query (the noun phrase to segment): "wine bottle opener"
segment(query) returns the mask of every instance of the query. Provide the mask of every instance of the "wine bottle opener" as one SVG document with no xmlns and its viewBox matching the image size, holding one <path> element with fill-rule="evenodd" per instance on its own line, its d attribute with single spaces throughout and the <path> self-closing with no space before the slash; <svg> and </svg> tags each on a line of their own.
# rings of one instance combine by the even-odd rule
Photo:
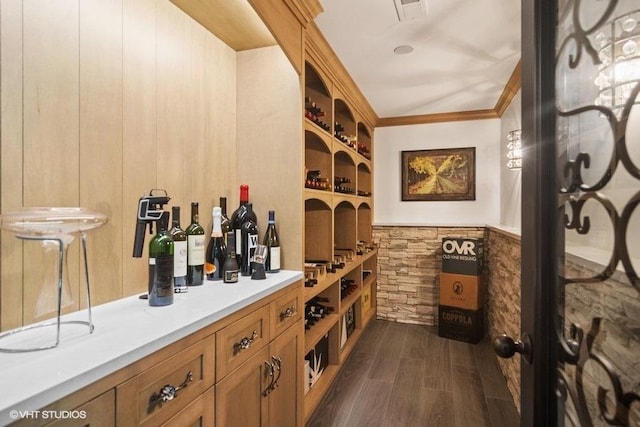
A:
<svg viewBox="0 0 640 427">
<path fill-rule="evenodd" d="M 148 195 L 144 195 L 139 199 L 137 213 L 135 237 L 133 249 L 133 257 L 140 258 L 142 255 L 147 224 L 149 225 L 149 232 L 153 235 L 153 223 L 159 219 L 164 211 L 163 206 L 169 202 L 170 198 L 167 194 L 166 190 L 160 189 L 152 189 Z"/>
</svg>

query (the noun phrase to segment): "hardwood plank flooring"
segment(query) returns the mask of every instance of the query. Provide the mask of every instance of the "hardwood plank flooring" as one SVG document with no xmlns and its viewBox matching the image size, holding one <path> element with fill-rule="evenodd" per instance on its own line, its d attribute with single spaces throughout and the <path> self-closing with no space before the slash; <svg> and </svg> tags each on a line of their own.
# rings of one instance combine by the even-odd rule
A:
<svg viewBox="0 0 640 427">
<path fill-rule="evenodd" d="M 375 320 L 364 333 L 325 397 L 308 422 L 307 427 L 350 426 L 393 426 L 466 427 L 470 426 L 503 427 L 514 427 L 520 424 L 519 415 L 506 386 L 506 382 L 499 369 L 488 338 L 475 345 L 438 337 L 437 328 Z"/>
</svg>

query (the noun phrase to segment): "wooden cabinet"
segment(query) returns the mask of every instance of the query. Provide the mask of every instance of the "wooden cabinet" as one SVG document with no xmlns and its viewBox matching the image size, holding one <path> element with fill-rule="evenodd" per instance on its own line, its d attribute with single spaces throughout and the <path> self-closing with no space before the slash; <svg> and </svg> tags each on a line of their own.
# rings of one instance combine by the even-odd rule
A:
<svg viewBox="0 0 640 427">
<path fill-rule="evenodd" d="M 304 183 L 305 205 L 304 243 L 305 247 L 305 279 L 304 302 L 310 304 L 319 302 L 332 311 L 307 325 L 304 340 L 304 353 L 311 370 L 304 376 L 310 387 L 304 399 L 305 419 L 309 418 L 326 392 L 369 321 L 375 317 L 377 253 L 372 243 L 373 172 L 372 161 L 373 138 L 371 129 L 343 91 L 341 84 L 315 50 L 308 53 L 304 71 L 305 92 L 304 145 L 306 178 Z"/>
<path fill-rule="evenodd" d="M 274 426 L 283 427 L 301 425 L 300 376 L 301 372 L 298 357 L 301 346 L 300 328 L 296 324 L 278 337 L 268 346 L 257 351 L 243 364 L 216 385 L 216 426 Z"/>
<path fill-rule="evenodd" d="M 266 426 L 303 426 L 302 358 L 303 354 L 302 299 L 302 283 L 298 272 L 296 281 L 222 318 L 217 317 L 215 322 L 203 324 L 195 331 L 51 404 L 16 422 L 16 425 L 39 426 L 87 426 L 96 427 L 119 426 Z M 54 411 L 67 413 L 84 414 L 77 416 L 54 415 Z M 237 286 L 252 286 L 249 282 Z M 40 416 L 46 412 L 52 415 Z"/>
<path fill-rule="evenodd" d="M 155 426 L 163 423 L 199 396 L 214 384 L 214 337 L 210 336 L 167 358 L 158 364 L 133 377 L 116 388 L 117 402 L 117 425 Z"/>
</svg>

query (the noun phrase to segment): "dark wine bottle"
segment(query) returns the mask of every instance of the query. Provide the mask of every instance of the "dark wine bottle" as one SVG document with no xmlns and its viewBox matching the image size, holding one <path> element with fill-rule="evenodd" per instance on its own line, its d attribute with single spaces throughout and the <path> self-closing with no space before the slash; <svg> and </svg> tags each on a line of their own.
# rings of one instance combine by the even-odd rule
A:
<svg viewBox="0 0 640 427">
<path fill-rule="evenodd" d="M 211 237 L 209 241 L 206 253 L 205 272 L 208 280 L 218 281 L 223 279 L 223 275 L 222 270 L 224 265 L 226 248 L 221 228 L 221 207 L 213 207 L 212 214 L 213 222 Z"/>
<path fill-rule="evenodd" d="M 263 240 L 263 244 L 268 248 L 267 258 L 265 262 L 265 271 L 269 273 L 280 272 L 280 262 L 281 256 L 279 239 L 275 224 L 275 212 L 271 209 L 268 214 L 268 225 Z"/>
<path fill-rule="evenodd" d="M 246 203 L 246 210 L 247 208 L 246 218 L 241 227 L 241 244 L 242 250 L 240 260 L 240 272 L 242 276 L 250 276 L 252 273 L 251 259 L 258 244 L 258 227 L 256 221 L 252 218 L 255 218 L 251 203 Z"/>
<path fill-rule="evenodd" d="M 167 231 L 169 219 L 169 212 L 163 212 L 159 220 L 156 221 L 157 225 L 157 233 L 151 240 L 149 244 L 149 287 L 148 301 L 150 306 L 163 306 L 172 304 L 174 291 L 173 285 L 174 263 L 174 243 Z"/>
<path fill-rule="evenodd" d="M 187 285 L 192 286 L 198 286 L 203 284 L 205 253 L 205 236 L 204 229 L 199 223 L 199 206 L 197 202 L 191 202 L 191 223 L 186 229 L 188 249 L 187 264 Z"/>
<path fill-rule="evenodd" d="M 231 228 L 234 232 L 236 245 L 235 252 L 239 262 L 241 265 L 242 253 L 242 249 L 241 228 L 244 222 L 248 219 L 252 219 L 257 226 L 257 218 L 254 212 L 252 210 L 249 214 L 247 207 L 249 196 L 249 186 L 243 183 L 240 187 L 240 203 L 238 208 L 233 213 L 231 219 Z"/>
<path fill-rule="evenodd" d="M 227 241 L 225 262 L 223 268 L 223 281 L 226 283 L 237 283 L 238 281 L 239 266 L 236 258 L 235 247 L 235 235 L 233 231 L 229 231 L 227 235 Z"/>
<path fill-rule="evenodd" d="M 227 215 L 227 201 L 226 197 L 220 197 L 219 202 L 220 200 L 221 216 L 221 228 L 222 234 L 225 240 L 226 245 L 226 237 L 231 228 L 231 223 L 229 218 Z"/>
<path fill-rule="evenodd" d="M 175 205 L 172 209 L 172 227 L 168 233 L 174 242 L 174 290 L 176 293 L 187 292 L 188 289 L 186 281 L 187 271 L 187 236 L 185 231 L 181 228 L 180 221 L 180 207 Z"/>
</svg>

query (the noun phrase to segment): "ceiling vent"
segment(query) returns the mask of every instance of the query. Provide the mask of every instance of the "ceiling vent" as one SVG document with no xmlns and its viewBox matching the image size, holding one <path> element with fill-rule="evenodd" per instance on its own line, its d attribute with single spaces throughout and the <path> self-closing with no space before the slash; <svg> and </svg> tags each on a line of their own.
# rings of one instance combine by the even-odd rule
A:
<svg viewBox="0 0 640 427">
<path fill-rule="evenodd" d="M 427 0 L 394 0 L 394 2 L 399 20 L 403 21 L 421 18 L 426 17 L 427 13 Z"/>
</svg>

